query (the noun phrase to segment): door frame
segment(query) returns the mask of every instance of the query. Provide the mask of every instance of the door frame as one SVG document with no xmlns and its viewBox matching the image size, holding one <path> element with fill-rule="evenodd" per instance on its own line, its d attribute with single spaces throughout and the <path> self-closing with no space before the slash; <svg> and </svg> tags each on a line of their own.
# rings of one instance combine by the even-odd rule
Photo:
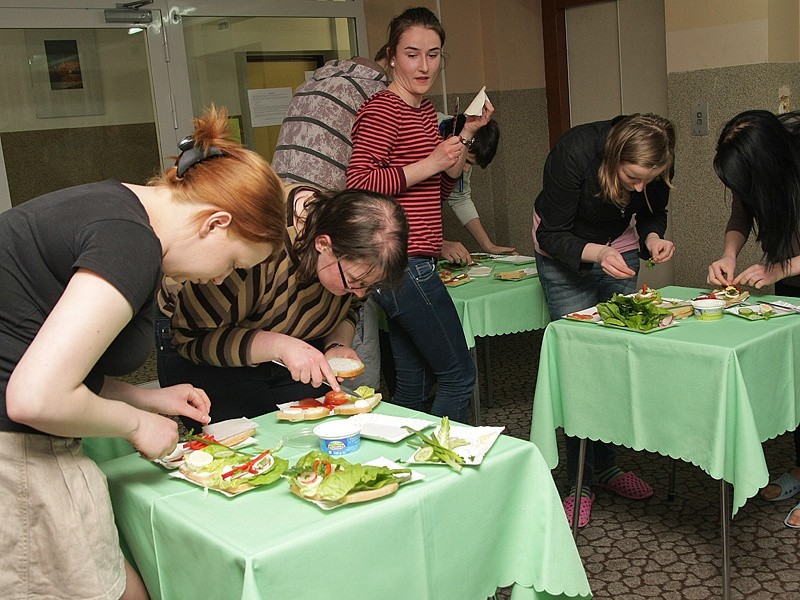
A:
<svg viewBox="0 0 800 600">
<path fill-rule="evenodd" d="M 542 26 L 543 38 L 546 92 L 549 138 L 551 149 L 559 136 L 571 127 L 568 63 L 566 21 L 566 9 L 612 1 L 615 0 L 541 0 Z"/>
</svg>

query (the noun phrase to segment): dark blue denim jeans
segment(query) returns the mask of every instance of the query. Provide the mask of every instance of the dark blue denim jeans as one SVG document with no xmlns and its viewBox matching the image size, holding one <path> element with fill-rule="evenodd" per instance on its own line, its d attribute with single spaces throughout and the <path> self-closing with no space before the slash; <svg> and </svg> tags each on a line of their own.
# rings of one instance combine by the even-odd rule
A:
<svg viewBox="0 0 800 600">
<path fill-rule="evenodd" d="M 580 275 L 568 269 L 554 259 L 536 254 L 536 261 L 539 277 L 548 305 L 551 320 L 554 321 L 569 313 L 584 309 L 610 299 L 614 293 L 626 294 L 636 292 L 637 277 L 623 280 L 616 279 L 606 274 L 597 263 L 586 275 Z M 591 485 L 594 479 L 594 475 L 602 472 L 615 464 L 615 448 L 611 443 L 587 441 L 584 477 L 584 485 Z M 580 439 L 572 436 L 565 436 L 569 488 L 576 485 Z M 627 265 L 638 274 L 639 260 L 637 250 L 632 250 L 622 253 Z"/>
<path fill-rule="evenodd" d="M 434 259 L 425 257 L 410 257 L 400 289 L 395 291 L 386 288 L 377 290 L 373 296 L 388 317 L 389 337 L 395 364 L 397 381 L 393 403 L 418 410 L 422 408 L 434 383 L 436 383 L 436 395 L 431 411 L 435 416 L 446 416 L 461 423 L 466 420 L 470 398 L 475 384 L 476 374 L 465 340 L 462 327 L 450 295 L 437 274 Z"/>
</svg>

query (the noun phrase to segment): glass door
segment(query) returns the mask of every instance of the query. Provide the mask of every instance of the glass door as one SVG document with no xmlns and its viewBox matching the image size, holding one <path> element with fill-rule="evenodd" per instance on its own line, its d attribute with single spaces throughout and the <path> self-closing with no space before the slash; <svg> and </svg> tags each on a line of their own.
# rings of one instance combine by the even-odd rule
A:
<svg viewBox="0 0 800 600">
<path fill-rule="evenodd" d="M 44 193 L 77 184 L 111 178 L 142 184 L 162 168 L 159 114 L 173 132 L 169 93 L 163 89 L 168 81 L 165 64 L 160 11 L 153 11 L 153 24 L 134 29 L 128 24 L 107 24 L 102 9 L 0 8 L 0 75 L 4 83 L 0 88 L 0 211 Z M 175 140 L 171 139 L 164 142 L 174 155 Z"/>
<path fill-rule="evenodd" d="M 189 97 L 175 97 L 178 116 L 188 111 L 195 117 L 211 104 L 227 107 L 233 127 L 245 145 L 271 161 L 282 120 L 294 91 L 316 68 L 333 59 L 346 59 L 356 55 L 368 55 L 362 1 L 278 0 L 255 2 L 240 0 L 222 3 L 210 0 L 193 2 L 191 9 L 171 8 L 166 31 L 172 48 L 181 47 L 184 53 L 173 52 L 176 60 L 185 60 L 186 84 L 190 93 L 190 104 L 183 104 Z M 178 72 L 177 65 L 172 64 L 170 74 Z M 188 123 L 192 120 L 180 117 L 179 123 Z"/>
</svg>

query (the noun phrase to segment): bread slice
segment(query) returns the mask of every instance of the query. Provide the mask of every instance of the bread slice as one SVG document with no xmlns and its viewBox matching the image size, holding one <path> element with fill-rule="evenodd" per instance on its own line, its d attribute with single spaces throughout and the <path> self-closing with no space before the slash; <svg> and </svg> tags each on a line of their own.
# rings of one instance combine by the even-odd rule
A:
<svg viewBox="0 0 800 600">
<path fill-rule="evenodd" d="M 366 366 L 359 360 L 350 358 L 338 357 L 327 358 L 334 373 L 337 377 L 348 378 L 354 377 L 364 372 Z"/>
<path fill-rule="evenodd" d="M 381 401 L 382 396 L 379 392 L 369 398 L 336 406 L 333 409 L 335 414 L 340 415 L 346 415 L 346 416 L 370 412 Z"/>
<path fill-rule="evenodd" d="M 320 406 L 318 407 L 314 407 L 302 409 L 296 408 L 288 408 L 277 412 L 276 416 L 278 420 L 292 421 L 293 422 L 308 420 L 317 420 L 329 416 L 330 412 L 329 408 L 325 406 Z"/>
<path fill-rule="evenodd" d="M 376 489 L 351 492 L 338 501 L 339 504 L 348 504 L 364 502 L 387 496 L 397 491 L 399 487 L 399 482 L 394 482 Z M 331 502 L 315 496 L 311 497 L 302 495 L 296 486 L 291 486 L 291 491 L 303 499 L 315 501 L 324 501 Z"/>
<path fill-rule="evenodd" d="M 234 446 L 243 442 L 247 439 L 255 434 L 257 424 L 250 420 L 245 418 L 238 418 L 212 423 L 203 427 L 203 433 L 209 435 L 213 436 L 218 443 L 228 446 Z"/>
</svg>

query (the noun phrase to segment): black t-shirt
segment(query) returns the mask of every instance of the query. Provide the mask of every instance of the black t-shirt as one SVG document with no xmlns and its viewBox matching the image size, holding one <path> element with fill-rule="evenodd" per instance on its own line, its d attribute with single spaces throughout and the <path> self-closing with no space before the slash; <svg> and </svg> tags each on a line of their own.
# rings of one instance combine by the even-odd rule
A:
<svg viewBox="0 0 800 600">
<path fill-rule="evenodd" d="M 93 368 L 84 382 L 95 394 L 102 388 L 104 376 L 129 373 L 143 364 L 149 354 L 153 337 L 153 300 L 161 275 L 161 245 L 137 196 L 119 182 L 110 180 L 66 189 L 41 196 L 0 214 L 0 400 L 0 431 L 37 432 L 32 428 L 10 421 L 6 411 L 5 392 L 10 375 L 63 293 L 73 273 L 80 268 L 91 270 L 116 287 L 132 306 L 134 317 L 120 333 Z M 91 331 L 92 323 L 86 323 L 87 332 Z"/>
</svg>

